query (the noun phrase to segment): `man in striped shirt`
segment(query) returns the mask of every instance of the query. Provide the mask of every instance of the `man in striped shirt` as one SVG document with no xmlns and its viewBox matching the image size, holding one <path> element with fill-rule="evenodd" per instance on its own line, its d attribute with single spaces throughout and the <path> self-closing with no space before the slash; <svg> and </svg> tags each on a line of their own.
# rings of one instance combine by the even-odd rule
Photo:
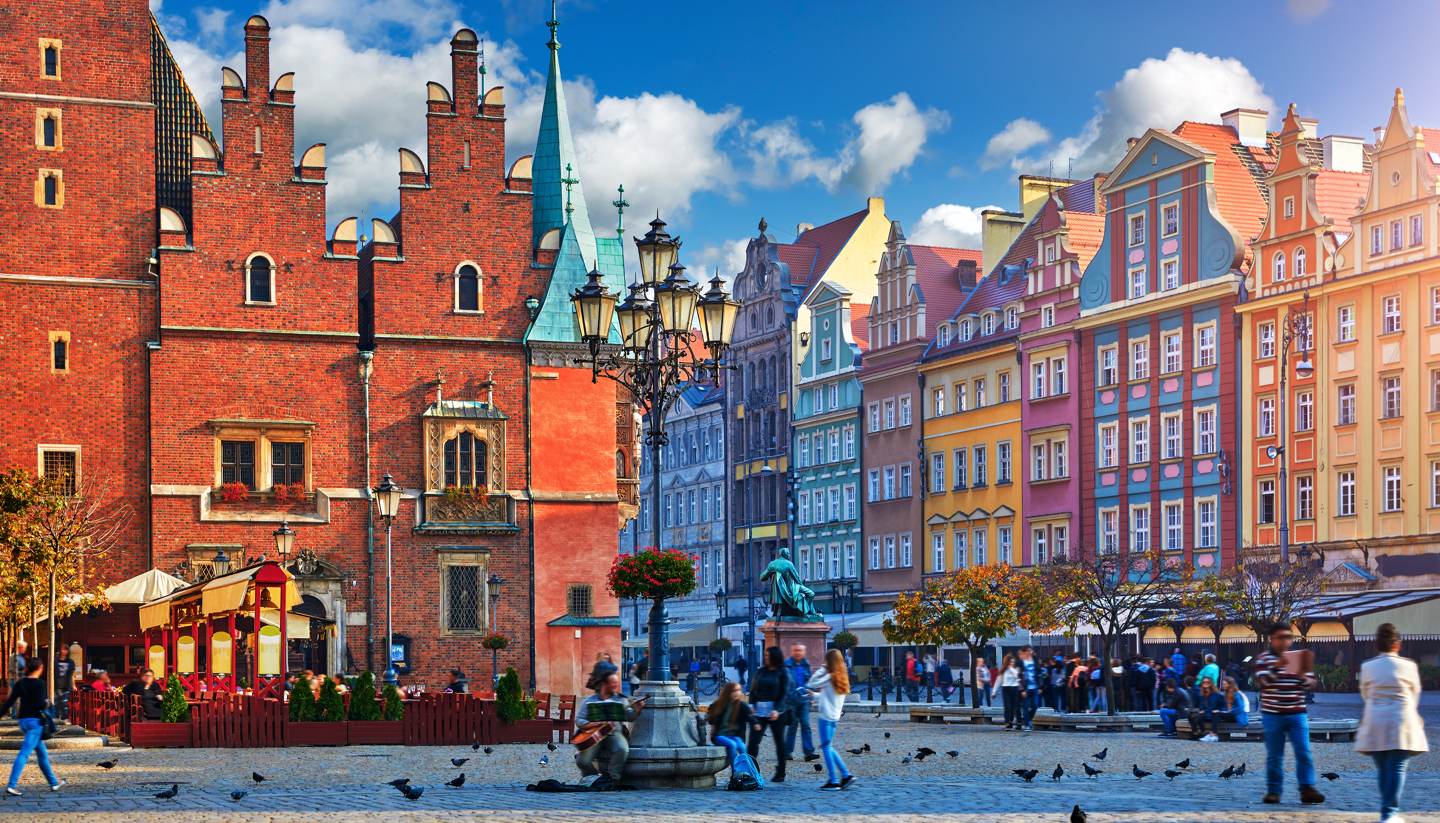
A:
<svg viewBox="0 0 1440 823">
<path fill-rule="evenodd" d="M 1315 788 L 1316 772 L 1310 747 L 1308 717 L 1306 705 L 1306 690 L 1316 687 L 1314 672 L 1293 673 L 1287 670 L 1286 657 L 1294 638 L 1291 627 L 1285 624 L 1276 624 L 1269 629 L 1269 648 L 1254 660 L 1254 678 L 1260 692 L 1260 707 L 1266 752 L 1266 775 L 1267 791 L 1262 802 L 1269 804 L 1279 803 L 1283 784 L 1283 763 L 1285 743 L 1288 738 L 1297 762 L 1297 779 L 1302 803 L 1313 804 L 1323 803 L 1326 797 Z"/>
</svg>

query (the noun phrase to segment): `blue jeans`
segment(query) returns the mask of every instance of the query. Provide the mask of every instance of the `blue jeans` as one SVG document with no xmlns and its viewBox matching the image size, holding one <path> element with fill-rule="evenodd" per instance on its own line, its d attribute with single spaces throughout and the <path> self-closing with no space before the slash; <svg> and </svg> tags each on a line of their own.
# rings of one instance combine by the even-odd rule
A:
<svg viewBox="0 0 1440 823">
<path fill-rule="evenodd" d="M 1398 813 L 1400 800 L 1404 788 L 1408 759 L 1414 756 L 1414 752 L 1402 750 L 1377 751 L 1369 753 L 1376 766 L 1381 803 L 1380 821 L 1387 821 Z"/>
<path fill-rule="evenodd" d="M 1018 714 L 1021 725 L 1026 729 L 1033 729 L 1033 718 L 1038 708 L 1039 693 L 1035 690 L 1031 689 L 1019 697 L 1019 705 Z"/>
<path fill-rule="evenodd" d="M 1157 712 L 1162 722 L 1166 734 L 1176 734 L 1176 721 L 1179 714 L 1179 710 L 1167 708 L 1161 708 Z"/>
<path fill-rule="evenodd" d="M 1308 714 L 1302 712 L 1297 714 L 1273 714 L 1265 713 L 1261 715 L 1266 753 L 1266 781 L 1268 793 L 1279 795 L 1283 787 L 1283 769 L 1285 744 L 1288 738 L 1297 762 L 1297 781 L 1300 787 L 1313 787 L 1316 782 L 1316 774 L 1310 747 Z"/>
<path fill-rule="evenodd" d="M 850 776 L 850 772 L 833 746 L 833 741 L 837 722 L 821 718 L 817 721 L 820 749 L 827 771 L 828 778 L 830 783 L 839 783 L 842 778 Z"/>
<path fill-rule="evenodd" d="M 715 735 L 714 740 L 725 748 L 727 753 L 727 763 L 733 766 L 736 756 L 741 753 L 745 752 L 745 742 L 739 738 L 730 736 Z"/>
<path fill-rule="evenodd" d="M 1108 711 L 1106 697 L 1106 688 L 1100 684 L 1092 684 L 1089 699 L 1089 711 L 1102 713 Z"/>
<path fill-rule="evenodd" d="M 809 715 L 810 707 L 808 699 L 796 703 L 798 704 L 792 708 L 791 723 L 785 732 L 785 752 L 787 757 L 793 753 L 797 728 L 799 728 L 803 750 L 806 755 L 812 754 L 815 750 L 809 722 Z"/>
<path fill-rule="evenodd" d="M 13 788 L 17 786 L 20 777 L 32 751 L 36 752 L 38 763 L 43 775 L 52 787 L 59 782 L 52 770 L 46 745 L 41 738 L 42 724 L 40 718 L 26 717 L 17 721 L 24 736 L 12 767 L 7 787 Z"/>
</svg>

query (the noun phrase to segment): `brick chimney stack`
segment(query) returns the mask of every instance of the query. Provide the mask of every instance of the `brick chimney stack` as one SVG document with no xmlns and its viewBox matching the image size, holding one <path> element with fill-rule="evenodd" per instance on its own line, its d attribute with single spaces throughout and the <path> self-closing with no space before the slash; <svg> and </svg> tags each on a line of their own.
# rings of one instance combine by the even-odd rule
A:
<svg viewBox="0 0 1440 823">
<path fill-rule="evenodd" d="M 455 114 L 473 117 L 477 115 L 479 109 L 478 88 L 478 37 L 474 31 L 467 28 L 458 31 L 451 41 L 452 79 L 452 88 Z"/>
<path fill-rule="evenodd" d="M 270 87 L 269 78 L 269 37 L 270 25 L 264 16 L 254 15 L 245 24 L 246 89 L 248 98 L 254 101 L 268 100 Z"/>
</svg>

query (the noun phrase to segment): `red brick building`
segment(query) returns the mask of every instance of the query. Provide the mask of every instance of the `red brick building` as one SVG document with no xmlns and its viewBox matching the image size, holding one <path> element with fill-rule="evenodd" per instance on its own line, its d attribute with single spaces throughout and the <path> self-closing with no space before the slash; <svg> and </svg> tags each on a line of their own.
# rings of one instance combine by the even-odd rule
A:
<svg viewBox="0 0 1440 823">
<path fill-rule="evenodd" d="M 386 533 L 368 498 L 384 473 L 408 491 L 393 525 L 394 632 L 407 679 L 439 684 L 455 666 L 481 680 L 491 664 L 479 638 L 496 630 L 512 641 L 500 660 L 543 688 L 574 691 L 597 651 L 618 651 L 617 609 L 600 582 L 616 550 L 618 419 L 630 422 L 613 389 L 568 366 L 535 370 L 526 337 L 539 313 L 569 302 L 552 292 L 560 231 L 534 242 L 529 157 L 505 168 L 503 90 L 479 88 L 477 35 L 463 28 L 452 41 L 452 84 L 428 83 L 427 158 L 400 149 L 400 212 L 361 238 L 356 218 L 343 218 L 326 237 L 325 146 L 295 147 L 293 75 L 270 72 L 268 23 L 258 15 L 245 22 L 245 72 L 223 69 L 220 143 L 198 110 L 143 0 L 65 0 L 61 12 L 6 8 L 0 23 L 22 34 L 0 50 L 0 151 L 10 232 L 0 242 L 0 294 L 17 310 L 0 319 L 0 339 L 14 350 L 18 380 L 0 387 L 0 403 L 14 427 L 0 445 L 0 465 L 69 472 L 105 488 L 134 512 L 123 543 L 103 572 L 111 583 L 153 567 L 202 575 L 221 553 L 233 563 L 275 553 L 273 532 L 284 522 L 297 532 L 291 565 L 313 621 L 311 640 L 292 643 L 290 665 L 337 671 L 385 668 Z"/>
</svg>

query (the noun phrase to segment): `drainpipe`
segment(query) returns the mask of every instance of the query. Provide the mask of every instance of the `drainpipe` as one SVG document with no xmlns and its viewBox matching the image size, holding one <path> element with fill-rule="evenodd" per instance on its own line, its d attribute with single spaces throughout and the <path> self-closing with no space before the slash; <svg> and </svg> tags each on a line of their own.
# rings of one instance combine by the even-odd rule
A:
<svg viewBox="0 0 1440 823">
<path fill-rule="evenodd" d="M 371 378 L 373 374 L 373 350 L 360 350 L 359 355 L 359 376 L 362 383 L 363 398 L 365 490 L 366 500 L 366 583 L 366 665 L 368 670 L 374 671 L 374 633 L 375 597 L 374 574 L 375 532 L 371 458 L 371 413 L 370 398 Z"/>
<path fill-rule="evenodd" d="M 529 560 L 528 564 L 529 600 L 529 686 L 532 691 L 536 688 L 536 623 L 535 532 L 535 503 L 533 493 L 533 427 L 532 418 L 533 414 L 531 389 L 532 371 L 532 351 L 527 345 L 524 351 L 525 358 L 524 400 L 526 417 L 525 428 L 525 481 L 528 515 L 528 546 Z"/>
<path fill-rule="evenodd" d="M 161 291 L 159 281 L 159 269 L 158 250 L 153 249 L 147 260 L 147 274 L 155 280 L 155 325 L 153 339 L 146 342 L 145 374 L 145 417 L 146 447 L 145 451 L 147 480 L 145 492 L 146 522 L 144 526 L 147 570 L 154 568 L 155 560 L 153 525 L 154 521 L 153 502 L 154 472 L 153 447 L 153 355 L 161 346 Z"/>
</svg>

